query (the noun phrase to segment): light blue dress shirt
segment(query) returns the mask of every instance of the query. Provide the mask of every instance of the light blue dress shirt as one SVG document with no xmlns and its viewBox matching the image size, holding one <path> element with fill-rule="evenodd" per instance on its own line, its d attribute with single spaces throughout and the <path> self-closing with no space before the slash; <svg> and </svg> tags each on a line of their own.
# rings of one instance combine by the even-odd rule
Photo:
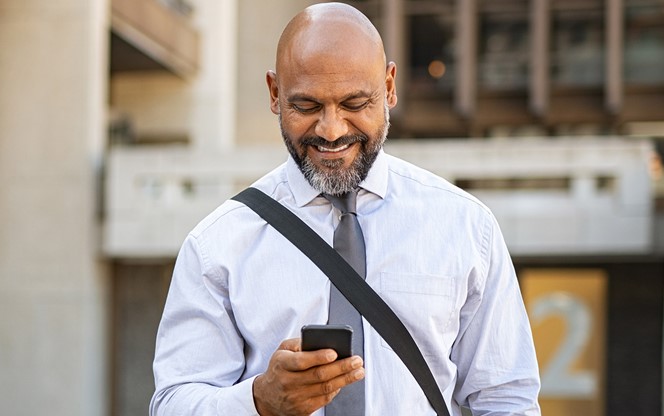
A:
<svg viewBox="0 0 664 416">
<path fill-rule="evenodd" d="M 475 415 L 540 415 L 538 403 L 539 379 L 531 332 L 512 263 L 495 218 L 480 201 L 435 175 L 381 152 L 361 187 L 356 208 L 366 241 L 367 281 L 395 311 L 413 335 L 434 374 L 453 416 L 461 415 L 457 403 L 471 406 Z M 236 201 L 227 201 L 196 226 L 186 239 L 179 254 L 158 334 L 154 367 L 156 390 L 150 406 L 150 415 L 257 415 L 252 396 L 253 379 L 266 370 L 270 357 L 284 339 L 299 337 L 302 325 L 327 322 L 330 282 L 315 265 L 255 213 Z M 366 403 L 367 415 L 435 415 L 420 388 L 402 362 L 370 325 L 364 320 Z M 253 184 L 293 211 L 331 245 L 338 219 L 338 212 L 310 186 L 290 157 L 287 162 Z"/>
</svg>

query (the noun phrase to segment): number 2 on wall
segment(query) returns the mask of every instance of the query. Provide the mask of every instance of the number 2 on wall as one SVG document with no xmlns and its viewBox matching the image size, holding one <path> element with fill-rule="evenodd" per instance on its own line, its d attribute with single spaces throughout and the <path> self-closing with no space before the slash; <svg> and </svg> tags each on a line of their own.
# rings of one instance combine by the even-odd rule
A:
<svg viewBox="0 0 664 416">
<path fill-rule="evenodd" d="M 551 317 L 559 317 L 563 319 L 566 328 L 561 344 L 546 367 L 542 371 L 541 380 L 542 384 L 541 395 L 551 397 L 564 397 L 585 398 L 594 396 L 597 390 L 597 376 L 591 370 L 573 370 L 572 366 L 577 358 L 581 355 L 586 347 L 592 327 L 592 317 L 590 311 L 583 301 L 565 292 L 553 292 L 541 297 L 534 301 L 531 310 L 531 318 L 534 326 Z"/>
</svg>

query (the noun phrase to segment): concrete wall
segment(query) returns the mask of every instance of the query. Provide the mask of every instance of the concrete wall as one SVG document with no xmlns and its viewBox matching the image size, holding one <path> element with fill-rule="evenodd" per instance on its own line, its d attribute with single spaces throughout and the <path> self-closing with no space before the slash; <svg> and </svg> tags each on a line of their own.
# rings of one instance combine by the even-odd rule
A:
<svg viewBox="0 0 664 416">
<path fill-rule="evenodd" d="M 110 85 L 110 105 L 115 116 L 128 116 L 138 139 L 163 141 L 186 139 L 192 151 L 208 152 L 231 149 L 235 144 L 236 46 L 238 20 L 236 0 L 192 0 L 195 8 L 192 23 L 200 34 L 200 66 L 195 75 L 186 80 L 166 71 L 128 72 L 113 75 Z"/>
<path fill-rule="evenodd" d="M 649 141 L 616 137 L 581 138 L 522 138 L 473 141 L 396 140 L 386 143 L 387 152 L 412 162 L 468 189 L 492 209 L 498 220 L 512 255 L 521 256 L 647 254 L 653 251 L 653 223 L 651 181 L 646 167 L 653 148 Z M 284 145 L 237 149 L 233 154 L 213 153 L 198 155 L 182 149 L 152 147 L 141 149 L 121 148 L 110 151 L 108 161 L 106 218 L 103 248 L 108 257 L 170 258 L 176 254 L 186 233 L 202 218 L 225 200 L 285 160 Z"/>
<path fill-rule="evenodd" d="M 2 414 L 15 416 L 44 414 L 67 416 L 93 416 L 106 414 L 107 404 L 107 277 L 98 252 L 99 222 L 97 215 L 97 170 L 102 154 L 105 124 L 108 18 L 108 0 L 1 0 L 0 5 L 0 399 Z"/>
<path fill-rule="evenodd" d="M 237 81 L 238 88 L 237 107 L 237 143 L 255 145 L 274 144 L 279 145 L 281 141 L 277 118 L 269 109 L 269 97 L 265 77 L 266 71 L 275 67 L 276 47 L 280 34 L 292 16 L 315 1 L 295 0 L 269 1 L 259 0 L 241 0 L 239 4 L 239 21 L 243 23 L 238 28 Z"/>
<path fill-rule="evenodd" d="M 165 140 L 186 138 L 194 151 L 204 152 L 221 150 L 231 152 L 234 147 L 250 145 L 281 145 L 281 140 L 277 119 L 269 110 L 269 100 L 265 77 L 266 70 L 274 68 L 277 42 L 282 30 L 293 15 L 316 1 L 298 0 L 267 1 L 261 0 L 195 0 L 193 22 L 201 36 L 201 59 L 199 71 L 190 79 L 183 79 L 165 72 L 125 73 L 112 76 L 110 100 L 113 113 L 128 115 L 139 138 Z"/>
</svg>

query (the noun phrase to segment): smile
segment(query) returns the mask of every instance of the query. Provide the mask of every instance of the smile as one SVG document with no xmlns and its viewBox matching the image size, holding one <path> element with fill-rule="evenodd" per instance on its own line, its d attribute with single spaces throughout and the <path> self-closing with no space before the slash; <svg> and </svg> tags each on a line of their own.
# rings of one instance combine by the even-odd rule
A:
<svg viewBox="0 0 664 416">
<path fill-rule="evenodd" d="M 334 148 L 328 148 L 321 146 L 317 146 L 318 151 L 322 152 L 326 152 L 335 153 L 345 150 L 350 147 L 350 144 L 349 144 Z"/>
</svg>

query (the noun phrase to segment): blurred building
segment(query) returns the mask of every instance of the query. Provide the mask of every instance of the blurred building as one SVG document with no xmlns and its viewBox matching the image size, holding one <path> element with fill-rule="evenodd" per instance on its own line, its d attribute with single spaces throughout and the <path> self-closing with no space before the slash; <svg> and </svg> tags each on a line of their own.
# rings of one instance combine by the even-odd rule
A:
<svg viewBox="0 0 664 416">
<path fill-rule="evenodd" d="M 386 40 L 389 55 L 401 64 L 400 71 L 401 80 L 399 130 L 405 137 L 475 137 L 529 135 L 547 136 L 629 134 L 638 130 L 644 123 L 661 122 L 664 78 L 664 50 L 661 1 L 637 0 L 504 0 L 500 1 L 480 0 L 465 1 L 445 0 L 366 0 L 353 2 L 377 23 Z M 661 133 L 661 125 L 656 126 L 654 131 Z"/>
<path fill-rule="evenodd" d="M 4 413 L 14 415 L 144 415 L 154 387 L 151 370 L 155 334 L 177 251 L 187 232 L 211 209 L 286 159 L 276 119 L 269 110 L 264 71 L 273 67 L 277 38 L 291 16 L 313 2 L 301 0 L 0 0 L 0 312 L 0 398 Z M 388 151 L 438 173 L 477 195 L 496 213 L 513 256 L 535 332 L 543 379 L 542 402 L 547 415 L 662 415 L 662 349 L 664 282 L 664 240 L 662 166 L 657 152 L 664 138 L 664 2 L 660 0 L 366 0 L 349 2 L 369 15 L 383 35 L 389 59 L 397 62 L 399 103 L 393 114 Z"/>
</svg>

